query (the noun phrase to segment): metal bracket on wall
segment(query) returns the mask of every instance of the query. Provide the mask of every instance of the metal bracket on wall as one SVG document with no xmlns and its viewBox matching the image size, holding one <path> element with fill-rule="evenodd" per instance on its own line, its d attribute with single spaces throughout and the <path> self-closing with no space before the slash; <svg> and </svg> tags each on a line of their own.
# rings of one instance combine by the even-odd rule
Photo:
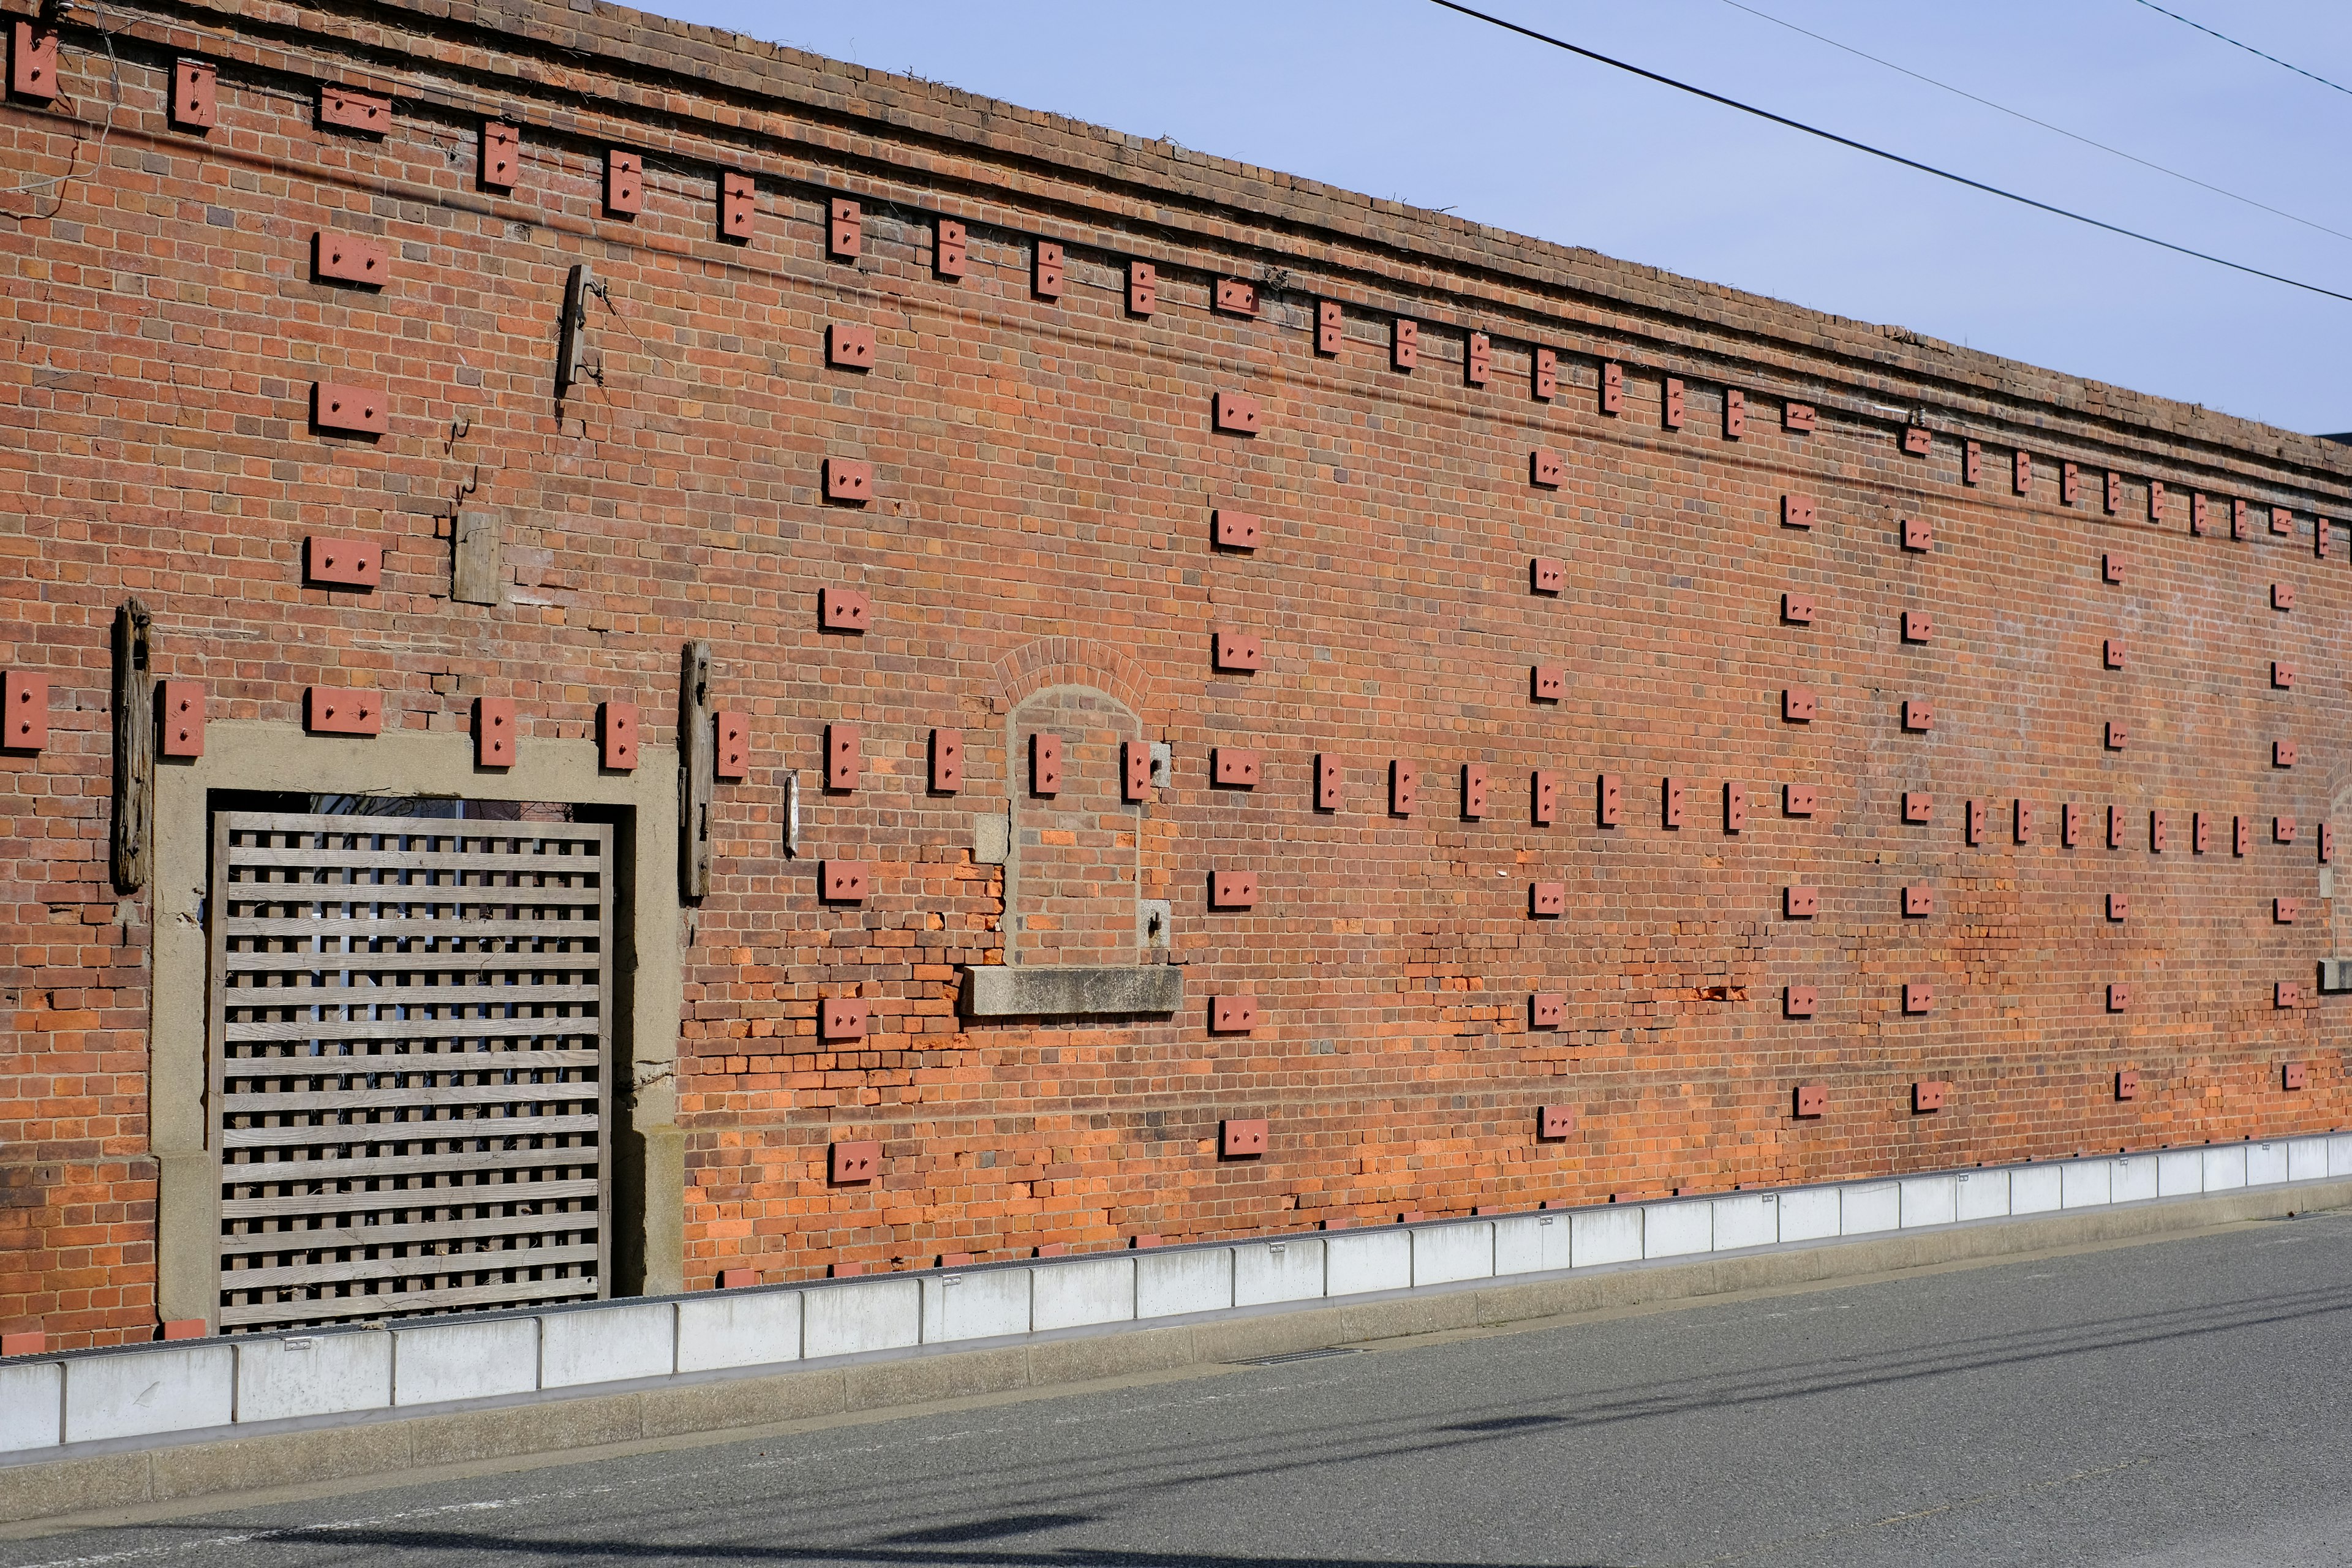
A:
<svg viewBox="0 0 2352 1568">
<path fill-rule="evenodd" d="M 148 877 L 154 720 L 152 616 L 143 603 L 133 597 L 119 607 L 112 630 L 112 688 L 113 755 L 111 852 L 111 878 L 120 892 L 130 893 L 142 888 Z"/>
<path fill-rule="evenodd" d="M 573 265 L 570 269 L 559 331 L 558 349 L 554 377 L 554 394 L 560 401 L 583 373 L 583 354 L 586 320 L 586 301 L 594 282 L 589 266 L 584 262 Z"/>
<path fill-rule="evenodd" d="M 698 639 L 684 646 L 678 733 L 681 775 L 680 892 L 683 899 L 697 900 L 708 895 L 710 883 L 711 858 L 709 815 L 715 789 L 715 717 L 710 700 L 712 657 L 709 642 Z"/>
</svg>

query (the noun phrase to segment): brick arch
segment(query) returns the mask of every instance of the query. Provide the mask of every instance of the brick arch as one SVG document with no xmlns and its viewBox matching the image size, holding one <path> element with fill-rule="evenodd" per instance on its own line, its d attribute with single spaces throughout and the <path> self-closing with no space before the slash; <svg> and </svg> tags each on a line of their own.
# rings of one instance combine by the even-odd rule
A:
<svg viewBox="0 0 2352 1568">
<path fill-rule="evenodd" d="M 992 668 L 995 694 L 1013 708 L 1042 690 L 1061 686 L 1095 688 L 1116 699 L 1140 721 L 1156 707 L 1152 679 L 1139 662 L 1094 639 L 1072 637 L 1039 637 L 1001 657 Z"/>
</svg>

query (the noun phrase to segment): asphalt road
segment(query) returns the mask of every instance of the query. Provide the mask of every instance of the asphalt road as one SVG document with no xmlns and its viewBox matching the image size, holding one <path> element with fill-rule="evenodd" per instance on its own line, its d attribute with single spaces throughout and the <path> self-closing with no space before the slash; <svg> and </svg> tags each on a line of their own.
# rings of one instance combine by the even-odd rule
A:
<svg viewBox="0 0 2352 1568">
<path fill-rule="evenodd" d="M 1282 1568 L 1308 1564 L 2128 1564 L 2132 1566 L 2352 1564 L 2352 1215 L 2316 1215 L 2158 1243 L 1578 1321 L 1560 1328 L 1423 1342 L 1057 1397 L 1003 1401 L 712 1446 L 0 1542 L 0 1564 L 856 1564 L 866 1568 Z"/>
</svg>

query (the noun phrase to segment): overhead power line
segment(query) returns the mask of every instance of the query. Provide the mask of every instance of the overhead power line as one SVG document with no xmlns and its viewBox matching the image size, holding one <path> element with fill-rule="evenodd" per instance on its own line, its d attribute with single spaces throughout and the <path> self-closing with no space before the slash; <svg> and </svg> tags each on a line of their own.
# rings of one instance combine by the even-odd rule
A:
<svg viewBox="0 0 2352 1568">
<path fill-rule="evenodd" d="M 2326 79 L 2152 3 L 2152 0 L 2137 0 L 2145 6 L 2202 33 L 2341 93 L 2352 94 L 2352 89 Z"/>
<path fill-rule="evenodd" d="M 1735 0 L 1722 0 L 1729 6 L 1855 57 L 2070 140 L 2215 194 L 2341 239 L 2352 240 L 2352 235 L 2259 201 L 2099 142 L 1867 52 Z"/>
<path fill-rule="evenodd" d="M 1452 0 L 1430 0 L 1438 6 L 1643 79 L 1862 153 L 2038 210 L 2221 267 L 2352 304 L 2351 295 L 2201 251 L 2011 191 L 1821 128 L 1600 53 Z"/>
</svg>

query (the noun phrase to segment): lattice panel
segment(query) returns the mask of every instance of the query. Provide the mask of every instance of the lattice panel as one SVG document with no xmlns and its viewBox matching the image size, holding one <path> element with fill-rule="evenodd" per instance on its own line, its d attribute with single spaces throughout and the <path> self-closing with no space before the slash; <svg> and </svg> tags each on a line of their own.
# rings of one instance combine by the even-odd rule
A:
<svg viewBox="0 0 2352 1568">
<path fill-rule="evenodd" d="M 211 1089 L 220 1164 L 220 1323 L 228 1331 L 581 1300 L 604 1295 L 609 1265 L 608 1168 L 612 831 L 604 826 L 225 812 L 215 816 Z"/>
</svg>

